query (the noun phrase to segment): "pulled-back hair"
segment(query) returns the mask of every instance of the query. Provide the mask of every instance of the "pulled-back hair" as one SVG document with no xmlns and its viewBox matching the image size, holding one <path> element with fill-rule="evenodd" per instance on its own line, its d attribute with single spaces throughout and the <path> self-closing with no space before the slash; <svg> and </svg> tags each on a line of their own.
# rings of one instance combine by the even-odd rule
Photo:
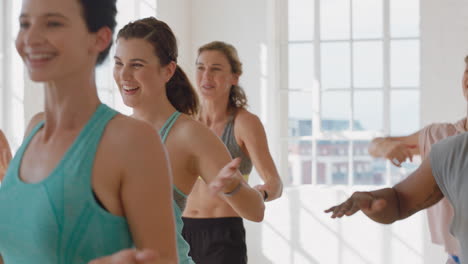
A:
<svg viewBox="0 0 468 264">
<path fill-rule="evenodd" d="M 131 22 L 126 25 L 118 32 L 117 39 L 121 38 L 128 39 L 144 39 L 154 46 L 155 55 L 159 58 L 160 66 L 166 66 L 172 61 L 177 63 L 178 51 L 176 39 L 174 34 L 168 25 L 164 22 L 153 17 L 149 17 Z M 183 70 L 177 65 L 174 75 L 172 77 L 166 85 L 166 94 L 171 104 L 180 112 L 190 115 L 196 115 L 198 112 L 199 104 L 197 95 L 187 76 Z"/>
<path fill-rule="evenodd" d="M 198 57 L 204 51 L 218 51 L 225 55 L 231 67 L 231 72 L 238 75 L 238 76 L 242 75 L 242 63 L 241 63 L 236 49 L 233 45 L 220 41 L 214 41 L 201 46 L 198 50 Z M 248 106 L 247 102 L 247 98 L 243 88 L 238 85 L 232 85 L 230 89 L 228 108 L 230 110 L 234 110 L 240 108 L 244 108 Z"/>
</svg>

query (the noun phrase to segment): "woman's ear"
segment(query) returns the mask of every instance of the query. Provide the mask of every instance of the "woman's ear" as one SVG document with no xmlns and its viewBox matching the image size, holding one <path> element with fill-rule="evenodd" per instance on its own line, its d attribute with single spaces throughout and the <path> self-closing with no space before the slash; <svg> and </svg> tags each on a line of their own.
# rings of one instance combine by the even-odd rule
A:
<svg viewBox="0 0 468 264">
<path fill-rule="evenodd" d="M 239 82 L 239 76 L 240 78 L 239 74 L 233 74 L 233 79 L 231 84 L 235 86 L 237 86 Z"/>
<path fill-rule="evenodd" d="M 164 73 L 166 77 L 166 82 L 169 82 L 175 73 L 175 72 L 177 68 L 177 63 L 173 61 L 170 62 L 170 63 L 165 66 L 164 67 Z"/>
<path fill-rule="evenodd" d="M 93 45 L 94 49 L 98 54 L 103 51 L 107 49 L 111 43 L 113 34 L 111 29 L 108 27 L 103 27 L 100 29 L 94 34 L 95 36 L 93 40 Z"/>
</svg>

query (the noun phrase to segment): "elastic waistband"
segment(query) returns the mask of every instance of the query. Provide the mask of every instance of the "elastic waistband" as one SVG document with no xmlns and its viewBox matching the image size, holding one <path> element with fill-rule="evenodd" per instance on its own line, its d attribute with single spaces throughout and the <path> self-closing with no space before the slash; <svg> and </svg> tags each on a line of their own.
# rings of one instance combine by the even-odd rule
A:
<svg viewBox="0 0 468 264">
<path fill-rule="evenodd" d="M 182 217 L 182 219 L 184 223 L 184 228 L 205 229 L 209 229 L 217 227 L 242 227 L 243 229 L 243 219 L 239 217 L 232 217 L 210 218 L 192 218 Z"/>
</svg>

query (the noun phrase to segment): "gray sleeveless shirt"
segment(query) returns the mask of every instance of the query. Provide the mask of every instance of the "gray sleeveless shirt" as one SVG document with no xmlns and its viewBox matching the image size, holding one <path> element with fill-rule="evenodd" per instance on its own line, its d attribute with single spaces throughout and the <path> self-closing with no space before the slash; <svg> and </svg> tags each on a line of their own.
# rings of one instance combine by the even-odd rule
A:
<svg viewBox="0 0 468 264">
<path fill-rule="evenodd" d="M 244 177 L 247 182 L 248 176 L 251 172 L 253 167 L 251 159 L 243 152 L 241 148 L 238 144 L 236 140 L 234 132 L 234 128 L 235 114 L 230 115 L 230 116 L 222 134 L 221 139 L 226 146 L 230 153 L 233 159 L 239 157 L 241 158 L 241 162 L 239 170 Z"/>
</svg>

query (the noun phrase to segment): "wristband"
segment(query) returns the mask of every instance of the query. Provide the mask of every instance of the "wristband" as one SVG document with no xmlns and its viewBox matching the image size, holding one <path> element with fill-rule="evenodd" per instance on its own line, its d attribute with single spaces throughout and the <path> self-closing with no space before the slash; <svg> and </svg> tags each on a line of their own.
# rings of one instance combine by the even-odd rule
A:
<svg viewBox="0 0 468 264">
<path fill-rule="evenodd" d="M 240 190 L 242 185 L 242 181 L 239 181 L 239 183 L 232 191 L 225 193 L 223 193 L 225 196 L 230 197 L 236 194 Z"/>
</svg>

